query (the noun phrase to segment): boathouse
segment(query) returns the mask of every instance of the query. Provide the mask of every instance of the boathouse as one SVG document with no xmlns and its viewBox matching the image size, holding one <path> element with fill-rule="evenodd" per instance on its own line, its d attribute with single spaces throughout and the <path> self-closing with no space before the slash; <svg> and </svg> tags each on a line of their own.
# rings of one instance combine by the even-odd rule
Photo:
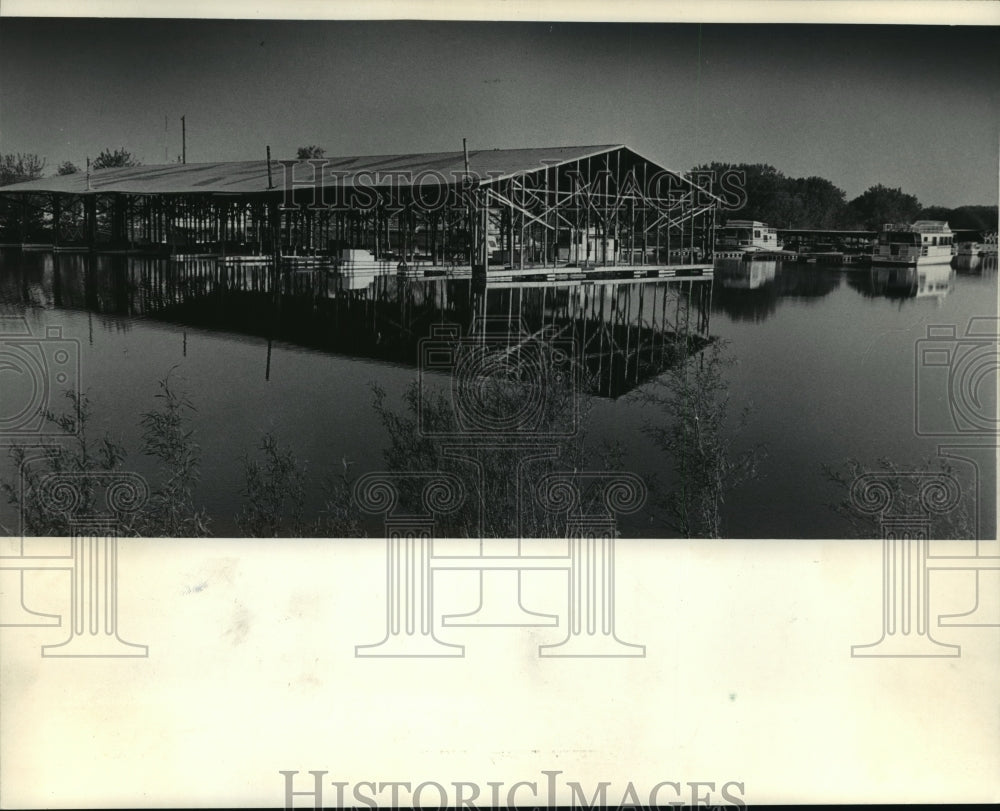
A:
<svg viewBox="0 0 1000 811">
<path fill-rule="evenodd" d="M 347 265 L 382 264 L 408 268 L 444 267 L 474 270 L 576 267 L 628 267 L 662 270 L 677 266 L 694 273 L 710 254 L 719 198 L 681 173 L 655 163 L 623 145 L 522 148 L 379 156 L 173 164 L 108 169 L 51 177 L 0 187 L 0 244 L 28 249 L 166 254 L 287 257 L 316 256 Z"/>
</svg>

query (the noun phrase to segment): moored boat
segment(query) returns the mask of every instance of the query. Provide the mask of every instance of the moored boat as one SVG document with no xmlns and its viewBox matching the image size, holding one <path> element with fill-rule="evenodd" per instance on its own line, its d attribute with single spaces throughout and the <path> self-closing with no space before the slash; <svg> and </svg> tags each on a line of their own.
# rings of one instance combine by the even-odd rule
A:
<svg viewBox="0 0 1000 811">
<path fill-rule="evenodd" d="M 773 251 L 781 249 L 781 243 L 776 229 L 758 221 L 746 220 L 728 220 L 725 225 L 717 229 L 716 240 L 716 250 L 722 252 L 742 251 L 746 252 Z"/>
<path fill-rule="evenodd" d="M 872 265 L 905 266 L 919 266 L 943 264 L 950 264 L 952 257 L 953 233 L 946 221 L 920 220 L 910 224 L 886 224 L 879 236 L 872 258 Z"/>
</svg>

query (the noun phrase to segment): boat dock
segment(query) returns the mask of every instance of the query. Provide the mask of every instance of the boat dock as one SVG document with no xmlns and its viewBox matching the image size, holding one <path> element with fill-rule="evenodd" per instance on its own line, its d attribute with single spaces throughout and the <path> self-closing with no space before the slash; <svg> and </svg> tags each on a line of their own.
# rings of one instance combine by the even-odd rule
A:
<svg viewBox="0 0 1000 811">
<path fill-rule="evenodd" d="M 750 262 L 757 261 L 778 261 L 800 263 L 834 265 L 854 265 L 866 267 L 871 264 L 871 254 L 848 253 L 836 251 L 814 252 L 801 252 L 781 250 L 774 251 L 718 251 L 714 254 L 716 259 L 733 259 Z"/>
<path fill-rule="evenodd" d="M 314 263 L 348 268 L 361 264 L 391 270 L 480 272 L 495 275 L 674 277 L 712 274 L 711 250 L 719 199 L 681 174 L 651 161 L 622 145 L 526 148 L 300 160 L 266 160 L 119 168 L 57 176 L 0 187 L 0 245 L 26 250 L 139 254 L 265 261 L 277 266 Z"/>
<path fill-rule="evenodd" d="M 762 222 L 747 220 L 730 220 L 724 227 L 717 229 L 715 258 L 748 261 L 777 261 L 816 264 L 867 266 L 870 262 L 877 232 L 818 229 L 789 229 L 773 228 Z"/>
</svg>

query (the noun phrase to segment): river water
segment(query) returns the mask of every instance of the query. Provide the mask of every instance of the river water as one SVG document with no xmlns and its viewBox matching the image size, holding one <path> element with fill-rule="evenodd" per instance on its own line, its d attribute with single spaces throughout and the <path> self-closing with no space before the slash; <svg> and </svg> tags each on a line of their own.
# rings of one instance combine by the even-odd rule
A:
<svg viewBox="0 0 1000 811">
<path fill-rule="evenodd" d="M 124 466 L 151 477 L 156 469 L 140 452 L 140 415 L 154 408 L 159 383 L 167 374 L 195 405 L 192 426 L 203 455 L 196 501 L 206 509 L 214 535 L 236 535 L 245 457 L 270 431 L 308 473 L 307 511 L 320 509 L 319 480 L 326 474 L 354 476 L 386 467 L 387 430 L 372 408 L 372 384 L 385 389 L 389 406 L 404 412 L 402 397 L 426 359 L 420 344 L 436 326 L 454 324 L 463 335 L 482 318 L 530 333 L 546 326 L 583 347 L 584 426 L 590 441 L 621 443 L 621 467 L 656 485 L 676 484 L 673 464 L 642 429 L 658 416 L 644 398 L 666 375 L 665 337 L 681 331 L 724 343 L 731 363 L 723 369 L 732 415 L 749 406 L 746 424 L 727 423 L 734 453 L 757 446 L 766 450 L 755 477 L 725 491 L 721 524 L 726 537 L 841 537 L 851 533 L 849 521 L 829 507 L 845 494 L 824 472 L 824 464 L 840 468 L 852 457 L 870 472 L 884 470 L 882 459 L 909 470 L 957 445 L 995 444 L 997 279 L 995 259 L 893 274 L 877 269 L 719 260 L 713 279 L 616 279 L 589 283 L 528 280 L 484 283 L 465 278 L 404 278 L 300 269 L 276 307 L 264 265 L 221 264 L 214 259 L 172 259 L 0 251 L 0 302 L 6 351 L 36 358 L 34 379 L 8 364 L 0 368 L 0 414 L 5 441 L 37 441 L 39 428 L 24 415 L 33 403 L 66 410 L 57 390 L 78 384 L 92 404 L 91 436 L 107 431 L 131 451 Z M 979 534 L 995 536 L 995 462 L 982 449 L 957 462 L 964 487 L 974 494 Z M 624 536 L 654 537 L 675 535 L 662 512 L 649 506 L 619 520 Z M 18 509 L 5 502 L 0 511 L 4 534 L 18 533 Z M 451 371 L 439 363 L 425 377 L 446 386 Z M 17 473 L 4 453 L 0 476 L 14 482 Z"/>
</svg>

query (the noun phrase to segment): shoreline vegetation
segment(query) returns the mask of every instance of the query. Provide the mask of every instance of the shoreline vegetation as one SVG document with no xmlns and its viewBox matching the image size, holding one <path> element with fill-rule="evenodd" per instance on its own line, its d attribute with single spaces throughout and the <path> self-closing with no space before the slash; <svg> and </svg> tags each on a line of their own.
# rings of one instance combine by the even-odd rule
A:
<svg viewBox="0 0 1000 811">
<path fill-rule="evenodd" d="M 499 432 L 463 457 L 452 454 L 436 437 L 455 429 L 456 414 L 450 388 L 422 392 L 414 381 L 396 403 L 376 384 L 371 382 L 371 405 L 386 432 L 381 469 L 396 485 L 399 512 L 421 513 L 422 477 L 441 475 L 459 483 L 466 496 L 458 508 L 435 517 L 436 534 L 442 537 L 565 537 L 568 517 L 527 496 L 538 482 L 563 477 L 569 482 L 595 473 L 628 475 L 619 444 L 593 442 L 587 434 L 588 398 L 573 390 L 570 382 L 487 375 L 476 383 L 477 406 L 499 423 L 520 410 L 527 397 L 544 404 L 532 429 L 551 438 L 527 453 L 523 434 Z M 646 431 L 666 455 L 671 474 L 647 483 L 646 513 L 671 537 L 721 537 L 725 529 L 721 509 L 728 491 L 757 474 L 758 449 L 734 451 L 750 409 L 732 418 L 724 368 L 732 362 L 723 343 L 705 347 L 677 338 L 671 368 L 652 383 L 642 400 L 648 408 Z M 67 391 L 65 411 L 44 410 L 45 421 L 62 435 L 40 446 L 14 445 L 8 450 L 18 478 L 0 483 L 0 492 L 19 513 L 24 536 L 72 535 L 74 516 L 100 510 L 101 486 L 117 473 L 131 477 L 128 447 L 108 433 L 95 437 L 93 406 L 87 395 Z M 236 524 L 243 537 L 352 537 L 379 533 L 382 518 L 363 513 L 355 496 L 353 462 L 343 458 L 343 470 L 311 471 L 270 431 L 244 452 Z M 198 502 L 201 461 L 197 405 L 180 388 L 172 370 L 160 381 L 153 408 L 140 416 L 140 452 L 157 470 L 144 481 L 149 492 L 141 510 L 113 515 L 120 536 L 202 537 L 212 535 L 212 518 Z M 71 510 L 52 506 L 44 491 L 49 474 L 68 474 L 77 493 Z M 600 510 L 600 489 L 581 493 L 581 510 Z M 319 508 L 307 507 L 309 487 L 320 489 Z"/>
<path fill-rule="evenodd" d="M 372 404 L 387 436 L 380 476 L 394 482 L 396 511 L 414 516 L 422 511 L 423 479 L 438 477 L 459 483 L 465 497 L 458 508 L 434 517 L 436 537 L 566 537 L 568 516 L 522 496 L 536 483 L 562 476 L 624 473 L 622 447 L 614 444 L 592 445 L 584 422 L 590 403 L 580 402 L 580 430 L 566 431 L 568 390 L 547 387 L 542 421 L 547 433 L 564 437 L 526 463 L 523 437 L 498 435 L 466 458 L 450 455 L 433 437 L 452 428 L 456 416 L 446 389 L 421 396 L 415 381 L 403 392 L 401 404 L 391 403 L 384 389 L 371 382 Z M 649 410 L 642 430 L 664 455 L 664 472 L 642 483 L 647 492 L 643 517 L 663 528 L 662 538 L 726 538 L 724 505 L 729 494 L 747 480 L 758 478 L 767 450 L 762 444 L 747 447 L 743 431 L 754 410 L 750 403 L 734 414 L 724 370 L 736 361 L 725 341 L 697 347 L 678 339 L 672 366 L 634 396 Z M 19 512 L 23 536 L 68 536 L 74 533 L 74 516 L 101 511 L 108 483 L 137 479 L 128 463 L 130 450 L 108 433 L 94 437 L 92 405 L 87 395 L 66 391 L 67 411 L 43 411 L 44 420 L 65 435 L 41 445 L 13 445 L 8 452 L 19 478 L 0 482 L 0 493 Z M 243 457 L 242 483 L 233 482 L 241 497 L 235 520 L 241 537 L 379 537 L 384 516 L 367 515 L 359 506 L 351 460 L 343 459 L 343 470 L 311 471 L 271 432 L 266 432 Z M 154 462 L 157 474 L 142 480 L 146 490 L 140 510 L 116 512 L 110 519 L 121 537 L 211 537 L 213 520 L 198 500 L 201 461 L 196 406 L 172 378 L 173 368 L 160 382 L 153 408 L 140 416 L 140 453 Z M 839 495 L 826 505 L 844 520 L 845 531 L 858 538 L 881 538 L 880 520 L 853 497 L 853 484 L 876 470 L 912 476 L 958 475 L 950 465 L 920 459 L 912 469 L 895 460 L 879 459 L 874 466 L 850 458 L 838 464 L 817 463 Z M 479 389 L 479 404 L 500 418 L 516 410 L 525 396 L 537 396 L 538 382 L 488 379 Z M 934 521 L 935 538 L 973 538 L 975 503 L 970 501 L 971 489 L 962 481 L 958 507 Z M 600 508 L 600 492 L 580 495 L 582 509 Z M 901 489 L 895 496 L 900 505 L 919 507 L 917 496 Z M 60 473 L 64 492 L 53 493 L 45 479 Z M 308 486 L 319 487 L 320 497 L 308 506 Z"/>
</svg>

